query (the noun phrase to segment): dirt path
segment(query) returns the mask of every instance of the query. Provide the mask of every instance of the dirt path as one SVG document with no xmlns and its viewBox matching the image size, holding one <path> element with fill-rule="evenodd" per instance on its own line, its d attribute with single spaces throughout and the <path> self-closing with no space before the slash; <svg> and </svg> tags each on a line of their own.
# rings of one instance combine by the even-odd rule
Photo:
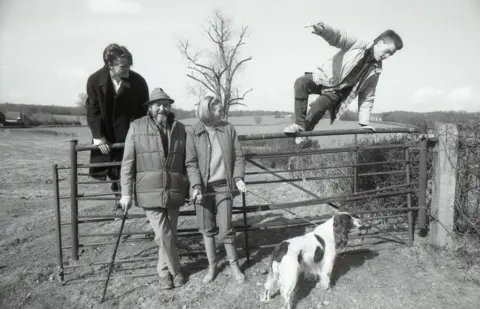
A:
<svg viewBox="0 0 480 309">
<path fill-rule="evenodd" d="M 0 272 L 0 308 L 199 308 L 279 308 L 283 302 L 278 294 L 267 304 L 260 304 L 259 297 L 265 276 L 264 272 L 269 251 L 254 251 L 251 263 L 246 269 L 247 281 L 241 286 L 232 281 L 227 266 L 212 284 L 204 287 L 201 283 L 205 258 L 182 258 L 182 262 L 189 270 L 189 281 L 183 288 L 167 291 L 160 291 L 155 276 L 135 279 L 122 278 L 111 280 L 105 304 L 98 304 L 104 284 L 97 282 L 71 284 L 62 286 L 56 282 L 56 249 L 52 186 L 44 182 L 51 177 L 52 163 L 68 164 L 68 137 L 3 131 L 0 136 L 1 165 L 0 170 Z M 312 281 L 301 280 L 296 293 L 296 308 L 462 308 L 475 308 L 480 300 L 480 270 L 478 263 L 469 265 L 449 254 L 435 250 L 417 239 L 413 248 L 391 243 L 375 245 L 362 244 L 339 257 L 334 274 L 334 288 L 326 294 L 315 289 Z M 122 243 L 117 258 L 154 256 L 156 248 L 151 240 L 132 243 Z M 250 239 L 254 244 L 272 243 L 306 231 L 302 228 L 284 230 L 273 230 L 251 233 Z M 278 201 L 284 197 L 292 200 L 293 191 L 285 184 L 277 184 L 269 187 L 252 186 L 251 189 L 271 200 Z M 88 247 L 81 251 L 80 263 L 109 260 L 113 245 L 105 247 Z M 155 272 L 155 261 L 124 265 L 116 269 L 114 276 Z M 112 202 L 81 203 L 81 214 L 109 213 Z M 121 224 L 117 221 L 83 226 L 81 232 L 115 232 Z M 103 277 L 106 273 L 106 266 L 91 266 L 73 273 L 86 278 Z M 144 218 L 126 223 L 125 231 L 150 231 Z M 254 222 L 292 218 L 284 213 L 271 212 L 255 217 Z M 188 250 L 201 249 L 198 240 L 181 238 L 181 248 Z M 68 222 L 69 208 L 68 201 L 62 204 L 62 216 Z M 192 227 L 195 221 L 189 217 L 181 220 L 181 227 Z M 68 178 L 60 183 L 62 194 L 68 196 Z M 88 192 L 108 192 L 108 186 L 102 186 Z M 64 230 L 65 245 L 68 245 L 69 231 L 68 226 Z M 112 237 L 106 239 L 89 239 L 89 241 L 114 241 Z M 322 206 L 307 210 L 320 213 Z M 254 197 L 249 197 L 248 204 L 256 203 Z M 306 214 L 306 209 L 296 209 L 298 213 Z M 305 198 L 296 193 L 295 200 Z M 69 177 L 65 171 L 59 178 Z M 235 222 L 241 225 L 241 218 L 236 218 Z M 239 246 L 244 236 L 239 234 Z"/>
</svg>

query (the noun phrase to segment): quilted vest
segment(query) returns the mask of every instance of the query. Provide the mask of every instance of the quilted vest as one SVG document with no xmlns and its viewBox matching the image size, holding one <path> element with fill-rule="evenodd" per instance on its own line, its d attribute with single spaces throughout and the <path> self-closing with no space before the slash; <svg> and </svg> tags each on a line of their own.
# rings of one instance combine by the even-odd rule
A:
<svg viewBox="0 0 480 309">
<path fill-rule="evenodd" d="M 134 138 L 136 161 L 136 170 L 135 193 L 137 205 L 144 208 L 159 208 L 176 207 L 184 205 L 188 192 L 189 186 L 188 181 L 185 175 L 185 167 L 184 163 L 185 157 L 186 132 L 183 124 L 177 121 L 173 121 L 171 130 L 168 133 L 168 154 L 165 159 L 164 151 L 160 135 L 159 129 L 152 118 L 147 115 L 132 122 L 135 134 Z"/>
</svg>

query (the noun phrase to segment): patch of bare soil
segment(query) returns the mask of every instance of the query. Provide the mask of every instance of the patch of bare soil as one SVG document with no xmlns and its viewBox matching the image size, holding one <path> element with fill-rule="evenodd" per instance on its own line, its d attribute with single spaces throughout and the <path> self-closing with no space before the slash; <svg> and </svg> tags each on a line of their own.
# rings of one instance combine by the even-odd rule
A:
<svg viewBox="0 0 480 309">
<path fill-rule="evenodd" d="M 250 264 L 246 263 L 244 250 L 240 251 L 242 265 L 248 278 L 244 284 L 237 284 L 231 276 L 222 252 L 220 262 L 222 270 L 213 283 L 204 286 L 201 282 L 206 264 L 204 255 L 194 257 L 182 256 L 182 262 L 188 272 L 188 281 L 183 287 L 167 291 L 160 290 L 156 275 L 139 278 L 124 277 L 135 274 L 155 274 L 156 260 L 117 264 L 110 282 L 106 302 L 99 304 L 104 282 L 95 282 L 94 278 L 105 278 L 109 266 L 93 262 L 108 262 L 115 244 L 80 248 L 80 261 L 71 261 L 70 250 L 63 250 L 66 266 L 81 265 L 86 267 L 65 270 L 66 285 L 58 283 L 53 187 L 45 181 L 52 179 L 52 163 L 68 164 L 68 137 L 4 130 L 0 136 L 1 165 L 0 170 L 0 231 L 0 308 L 213 308 L 280 308 L 284 302 L 278 292 L 267 305 L 260 303 L 259 298 L 266 277 L 269 249 L 252 250 Z M 431 247 L 418 237 L 413 247 L 390 242 L 384 243 L 377 240 L 352 240 L 350 249 L 339 256 L 334 271 L 332 289 L 326 293 L 315 288 L 315 282 L 302 278 L 295 292 L 295 308 L 476 308 L 480 300 L 480 279 L 478 255 L 466 260 L 464 254 L 448 253 Z M 123 233 L 143 231 L 148 235 L 135 235 L 124 238 L 119 247 L 117 260 L 129 258 L 156 257 L 157 249 L 145 218 L 127 220 Z M 307 228 L 299 227 L 286 229 L 270 229 L 249 233 L 249 240 L 253 245 L 274 244 L 284 239 L 305 233 Z M 287 184 L 276 184 L 271 186 L 251 185 L 251 190 L 272 201 L 299 200 L 307 198 Z M 113 201 L 80 201 L 80 215 L 97 214 L 110 214 Z M 96 223 L 80 224 L 80 233 L 117 233 L 120 226 L 119 220 Z M 248 215 L 249 224 L 286 221 L 294 217 L 278 210 Z M 203 250 L 199 237 L 180 237 L 179 246 L 182 252 Z M 325 205 L 295 208 L 296 213 L 315 216 L 326 212 Z M 108 185 L 80 186 L 79 193 L 94 193 L 109 192 Z M 69 195 L 68 170 L 60 172 L 61 196 Z M 81 237 L 80 243 L 115 242 L 115 237 Z M 69 222 L 69 199 L 61 202 L 62 222 Z M 181 217 L 179 228 L 195 227 L 194 217 Z M 63 246 L 70 246 L 70 225 L 63 225 Z M 252 195 L 247 195 L 248 205 L 266 203 Z M 243 216 L 235 215 L 235 225 L 243 225 Z M 238 232 L 238 246 L 243 247 L 244 235 Z M 82 153 L 78 162 L 87 162 L 87 156 Z M 271 176 L 259 175 L 254 179 L 263 179 Z M 130 212 L 142 214 L 138 208 Z"/>
</svg>

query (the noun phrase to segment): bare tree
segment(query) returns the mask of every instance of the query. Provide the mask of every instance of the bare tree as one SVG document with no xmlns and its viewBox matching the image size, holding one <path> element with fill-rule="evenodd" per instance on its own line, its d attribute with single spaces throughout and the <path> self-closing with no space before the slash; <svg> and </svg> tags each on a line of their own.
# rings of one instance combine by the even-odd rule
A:
<svg viewBox="0 0 480 309">
<path fill-rule="evenodd" d="M 86 93 L 79 93 L 77 97 L 77 101 L 74 103 L 79 107 L 85 107 L 86 105 L 86 101 L 88 97 Z"/>
<path fill-rule="evenodd" d="M 190 93 L 198 97 L 203 96 L 210 91 L 222 100 L 227 118 L 230 106 L 239 105 L 247 106 L 242 102 L 245 98 L 246 94 L 253 90 L 250 89 L 241 93 L 239 89 L 234 86 L 234 79 L 242 66 L 248 61 L 252 59 L 252 56 L 242 58 L 239 51 L 241 47 L 246 44 L 245 41 L 248 35 L 248 26 L 242 26 L 241 30 L 236 39 L 232 29 L 233 27 L 231 19 L 226 17 L 220 11 L 216 11 L 214 17 L 208 22 L 208 28 L 204 29 L 209 39 L 213 44 L 214 49 L 203 53 L 196 52 L 192 53 L 190 43 L 187 38 L 179 43 L 178 47 L 182 54 L 188 61 L 188 68 L 192 71 L 186 75 L 197 83 L 196 87 L 191 87 Z"/>
<path fill-rule="evenodd" d="M 195 106 L 196 105 L 198 105 L 200 101 L 204 97 L 208 94 L 209 90 L 199 83 L 195 83 L 197 84 L 194 86 L 189 86 L 189 90 L 188 93 L 196 98 Z"/>
</svg>

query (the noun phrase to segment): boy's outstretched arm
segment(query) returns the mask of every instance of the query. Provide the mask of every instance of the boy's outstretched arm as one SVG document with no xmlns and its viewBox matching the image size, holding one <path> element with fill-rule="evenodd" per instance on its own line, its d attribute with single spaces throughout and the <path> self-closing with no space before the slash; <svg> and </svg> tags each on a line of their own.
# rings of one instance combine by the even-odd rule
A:
<svg viewBox="0 0 480 309">
<path fill-rule="evenodd" d="M 355 45 L 368 45 L 368 43 L 353 36 L 349 35 L 344 31 L 340 29 L 335 28 L 329 25 L 321 22 L 314 24 L 306 24 L 305 28 L 310 27 L 314 28 L 313 29 L 312 33 L 316 34 L 320 36 L 325 40 L 326 40 L 328 44 L 334 47 L 344 50 L 352 48 Z"/>
</svg>

